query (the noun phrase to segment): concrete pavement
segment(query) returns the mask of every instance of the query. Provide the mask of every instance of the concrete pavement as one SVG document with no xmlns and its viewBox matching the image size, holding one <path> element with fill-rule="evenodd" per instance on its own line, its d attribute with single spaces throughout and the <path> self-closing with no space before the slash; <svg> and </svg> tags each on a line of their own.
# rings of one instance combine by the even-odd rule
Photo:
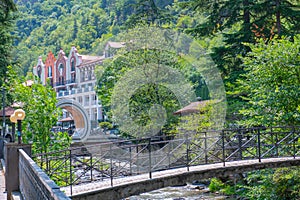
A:
<svg viewBox="0 0 300 200">
<path fill-rule="evenodd" d="M 0 164 L 0 200 L 7 200 L 7 194 L 5 190 L 5 177 L 3 168 L 1 162 Z"/>
</svg>

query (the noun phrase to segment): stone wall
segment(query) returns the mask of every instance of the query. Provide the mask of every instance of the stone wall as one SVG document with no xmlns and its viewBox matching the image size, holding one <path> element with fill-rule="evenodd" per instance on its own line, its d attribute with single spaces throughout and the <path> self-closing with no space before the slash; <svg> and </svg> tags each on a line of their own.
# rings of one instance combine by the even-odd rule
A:
<svg viewBox="0 0 300 200">
<path fill-rule="evenodd" d="M 19 151 L 19 175 L 20 191 L 24 199 L 30 199 L 65 200 L 69 200 L 70 198 L 66 196 L 54 182 L 47 176 L 29 156 L 21 149 Z"/>
</svg>

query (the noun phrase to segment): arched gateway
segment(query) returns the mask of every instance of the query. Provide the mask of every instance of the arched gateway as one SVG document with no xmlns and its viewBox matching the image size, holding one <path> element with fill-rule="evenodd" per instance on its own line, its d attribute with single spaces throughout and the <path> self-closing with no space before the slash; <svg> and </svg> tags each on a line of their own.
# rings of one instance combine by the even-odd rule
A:
<svg viewBox="0 0 300 200">
<path fill-rule="evenodd" d="M 71 99 L 62 99 L 55 105 L 58 107 L 66 110 L 72 114 L 76 128 L 76 132 L 73 134 L 72 139 L 79 142 L 80 141 L 82 142 L 86 140 L 89 135 L 91 131 L 91 123 L 89 119 L 89 117 L 82 105 L 78 103 L 78 102 Z"/>
</svg>

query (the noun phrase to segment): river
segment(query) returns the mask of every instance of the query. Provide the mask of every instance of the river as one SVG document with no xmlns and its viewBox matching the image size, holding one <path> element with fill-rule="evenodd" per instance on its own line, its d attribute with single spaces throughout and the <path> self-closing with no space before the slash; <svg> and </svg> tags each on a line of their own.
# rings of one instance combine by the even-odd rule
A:
<svg viewBox="0 0 300 200">
<path fill-rule="evenodd" d="M 209 188 L 200 189 L 196 189 L 197 185 L 191 185 L 189 184 L 185 186 L 172 187 L 168 187 L 142 194 L 136 196 L 132 196 L 126 199 L 127 200 L 222 200 L 224 199 L 229 200 L 233 200 L 233 198 L 229 198 L 226 196 L 218 194 L 210 193 L 208 189 Z"/>
</svg>

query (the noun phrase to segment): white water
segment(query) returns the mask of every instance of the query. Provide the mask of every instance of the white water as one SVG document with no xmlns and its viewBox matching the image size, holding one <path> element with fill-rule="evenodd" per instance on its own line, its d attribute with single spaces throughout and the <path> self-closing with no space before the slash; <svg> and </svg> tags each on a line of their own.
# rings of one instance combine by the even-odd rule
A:
<svg viewBox="0 0 300 200">
<path fill-rule="evenodd" d="M 189 185 L 185 186 L 175 187 L 170 187 L 164 188 L 146 193 L 145 193 L 127 198 L 127 200 L 221 200 L 226 199 L 226 196 L 209 193 L 207 188 L 203 190 L 195 189 L 196 185 Z"/>
</svg>

